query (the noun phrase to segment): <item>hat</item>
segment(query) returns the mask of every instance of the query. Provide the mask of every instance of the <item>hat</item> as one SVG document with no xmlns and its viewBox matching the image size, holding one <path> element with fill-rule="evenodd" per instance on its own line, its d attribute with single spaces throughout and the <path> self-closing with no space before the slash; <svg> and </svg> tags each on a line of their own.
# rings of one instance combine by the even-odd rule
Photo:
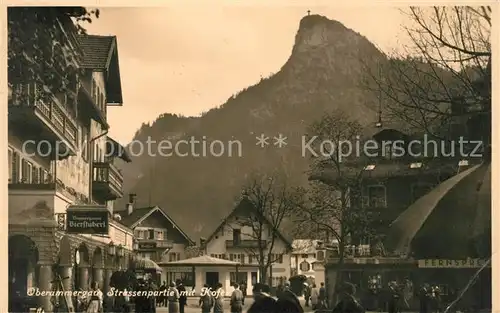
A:
<svg viewBox="0 0 500 313">
<path fill-rule="evenodd" d="M 290 282 L 289 281 L 285 281 L 284 284 L 286 286 L 290 286 Z"/>
</svg>

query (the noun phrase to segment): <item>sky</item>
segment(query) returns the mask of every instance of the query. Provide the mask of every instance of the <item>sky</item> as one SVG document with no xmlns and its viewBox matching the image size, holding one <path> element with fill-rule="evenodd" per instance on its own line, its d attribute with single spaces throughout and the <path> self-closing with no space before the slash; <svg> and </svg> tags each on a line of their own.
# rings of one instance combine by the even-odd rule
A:
<svg viewBox="0 0 500 313">
<path fill-rule="evenodd" d="M 117 36 L 120 70 L 124 102 L 122 107 L 111 107 L 108 111 L 111 136 L 124 145 L 130 142 L 142 123 L 154 121 L 161 113 L 173 113 L 188 116 L 196 116 L 222 104 L 233 94 L 269 75 L 278 71 L 290 55 L 301 18 L 310 10 L 312 14 L 319 14 L 338 21 L 366 37 L 385 52 L 396 49 L 405 38 L 402 26 L 405 22 L 405 17 L 397 8 L 385 6 L 336 6 L 326 7 L 246 5 L 194 5 L 172 3 L 164 7 L 108 7 L 100 8 L 100 17 L 86 26 L 89 34 Z"/>
</svg>

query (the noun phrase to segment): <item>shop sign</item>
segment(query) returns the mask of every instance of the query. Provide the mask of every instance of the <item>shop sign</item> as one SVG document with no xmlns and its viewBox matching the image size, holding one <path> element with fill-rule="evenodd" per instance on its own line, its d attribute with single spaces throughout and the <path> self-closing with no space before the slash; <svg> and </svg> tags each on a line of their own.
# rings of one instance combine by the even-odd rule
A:
<svg viewBox="0 0 500 313">
<path fill-rule="evenodd" d="M 163 268 L 164 272 L 171 273 L 189 273 L 193 271 L 192 267 L 186 267 L 168 266 L 170 267 L 165 267 Z"/>
<path fill-rule="evenodd" d="M 66 218 L 66 230 L 68 233 L 83 234 L 92 234 L 109 235 L 109 214 L 106 207 L 94 206 L 72 206 L 67 209 Z"/>
<path fill-rule="evenodd" d="M 474 259 L 471 258 L 467 259 L 456 260 L 446 259 L 424 259 L 418 261 L 418 267 L 421 268 L 479 268 L 484 267 L 488 260 L 482 259 Z M 488 266 L 492 266 L 489 263 Z"/>
</svg>

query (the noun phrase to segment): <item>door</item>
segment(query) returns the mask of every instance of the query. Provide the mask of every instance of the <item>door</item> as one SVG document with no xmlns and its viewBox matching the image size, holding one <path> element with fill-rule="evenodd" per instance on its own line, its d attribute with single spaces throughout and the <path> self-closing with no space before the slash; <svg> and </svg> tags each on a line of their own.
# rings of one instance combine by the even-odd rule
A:
<svg viewBox="0 0 500 313">
<path fill-rule="evenodd" d="M 213 289 L 211 290 L 216 290 L 217 286 L 217 285 L 219 282 L 219 273 L 217 272 L 206 272 L 206 284 L 207 284 Z"/>
</svg>

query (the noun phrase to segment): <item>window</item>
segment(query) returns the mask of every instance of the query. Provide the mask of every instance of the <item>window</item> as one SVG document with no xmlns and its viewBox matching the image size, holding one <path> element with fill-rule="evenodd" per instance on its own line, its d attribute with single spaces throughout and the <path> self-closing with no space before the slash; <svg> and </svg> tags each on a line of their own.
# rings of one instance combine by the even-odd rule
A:
<svg viewBox="0 0 500 313">
<path fill-rule="evenodd" d="M 178 252 L 172 252 L 167 255 L 169 255 L 168 259 L 169 257 L 169 262 L 178 261 L 182 258 L 180 258 L 180 253 Z"/>
<path fill-rule="evenodd" d="M 154 239 L 161 240 L 165 240 L 164 231 L 162 230 L 157 230 L 156 233 L 156 238 Z"/>
<path fill-rule="evenodd" d="M 233 244 L 236 245 L 240 243 L 241 241 L 241 230 L 239 229 L 233 229 Z"/>
<path fill-rule="evenodd" d="M 308 258 L 308 254 L 302 254 L 301 256 L 302 258 L 307 259 Z"/>
<path fill-rule="evenodd" d="M 325 252 L 323 251 L 318 251 L 316 254 L 316 259 L 319 261 L 323 261 L 325 257 Z"/>
<path fill-rule="evenodd" d="M 385 186 L 379 185 L 381 186 L 368 186 L 367 189 L 367 194 L 368 206 L 372 208 L 385 208 L 386 206 L 386 193 Z"/>
<path fill-rule="evenodd" d="M 155 239 L 154 235 L 155 237 L 155 234 L 154 229 L 149 229 L 148 232 L 148 238 L 146 239 Z"/>
<path fill-rule="evenodd" d="M 8 148 L 8 182 L 11 183 L 12 183 L 13 175 L 13 162 L 14 158 L 13 151 L 12 149 Z"/>
<path fill-rule="evenodd" d="M 253 255 L 249 254 L 248 257 L 248 262 L 249 264 L 253 264 Z"/>
<path fill-rule="evenodd" d="M 92 97 L 95 101 L 95 95 L 97 91 L 97 88 L 95 80 L 92 80 L 92 87 L 91 94 L 92 92 Z"/>
<path fill-rule="evenodd" d="M 270 255 L 271 261 L 272 263 L 281 264 L 283 263 L 283 255 L 281 254 L 272 254 Z"/>
<path fill-rule="evenodd" d="M 12 182 L 14 183 L 18 183 L 20 179 L 19 170 L 19 160 L 20 158 L 18 153 L 14 151 L 12 153 L 12 162 L 11 169 L 12 171 L 10 176 L 12 177 Z"/>
<path fill-rule="evenodd" d="M 50 179 L 49 172 L 47 170 L 40 168 L 40 171 L 41 183 L 44 184 L 50 183 Z"/>
<path fill-rule="evenodd" d="M 236 275 L 236 272 L 230 272 L 230 282 L 235 283 L 242 283 L 247 281 L 247 273 L 245 272 L 238 272 L 238 275 Z"/>
<path fill-rule="evenodd" d="M 81 130 L 81 151 L 82 151 L 81 155 L 83 159 L 86 163 L 88 163 L 89 155 L 89 148 L 88 135 L 89 137 L 88 131 L 85 127 L 81 127 L 80 132 Z"/>
<path fill-rule="evenodd" d="M 433 187 L 433 185 L 429 183 L 414 183 L 416 184 L 412 184 L 411 189 L 412 203 L 414 202 L 429 192 Z"/>
<path fill-rule="evenodd" d="M 40 182 L 40 169 L 37 167 L 33 167 L 32 172 L 32 180 L 34 184 L 39 184 Z"/>
<path fill-rule="evenodd" d="M 22 182 L 27 184 L 32 183 L 32 170 L 33 166 L 31 162 L 30 162 L 25 159 L 23 159 L 21 164 Z"/>
</svg>

